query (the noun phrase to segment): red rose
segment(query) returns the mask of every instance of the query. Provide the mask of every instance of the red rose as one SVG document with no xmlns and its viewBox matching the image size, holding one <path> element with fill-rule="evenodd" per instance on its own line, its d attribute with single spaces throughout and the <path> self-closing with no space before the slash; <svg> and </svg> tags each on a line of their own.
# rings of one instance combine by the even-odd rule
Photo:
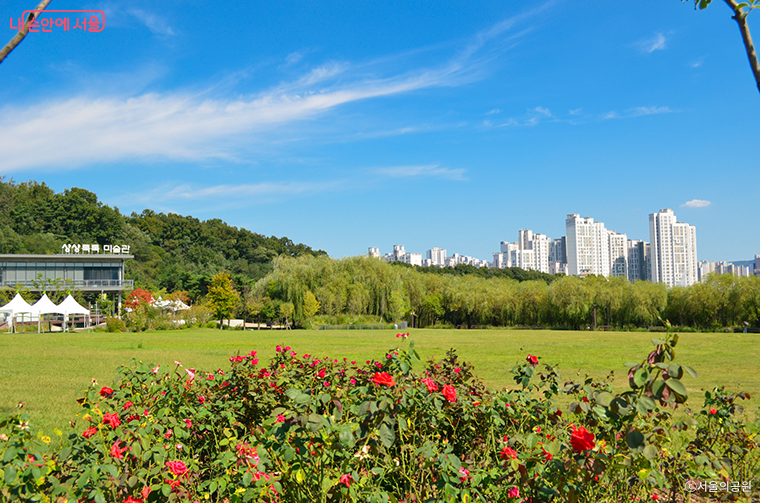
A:
<svg viewBox="0 0 760 503">
<path fill-rule="evenodd" d="M 106 413 L 103 417 L 103 422 L 104 424 L 108 424 L 111 428 L 117 428 L 121 423 L 117 415 L 116 414 L 112 414 Z"/>
<path fill-rule="evenodd" d="M 174 475 L 178 477 L 183 475 L 188 471 L 187 467 L 184 462 L 180 461 L 167 461 L 165 464 L 170 470 Z"/>
<path fill-rule="evenodd" d="M 123 503 L 143 503 L 143 500 L 141 499 L 136 499 L 131 496 L 130 495 L 127 499 L 123 500 Z"/>
<path fill-rule="evenodd" d="M 372 380 L 376 385 L 385 385 L 391 387 L 395 386 L 396 384 L 392 376 L 385 372 L 380 373 L 375 373 L 375 374 Z"/>
<path fill-rule="evenodd" d="M 457 397 L 455 389 L 452 385 L 445 385 L 442 391 L 442 393 L 446 399 L 450 402 L 455 402 Z"/>
<path fill-rule="evenodd" d="M 344 483 L 347 488 L 349 488 L 351 483 L 353 480 L 352 476 L 348 474 L 343 474 L 339 479 L 339 483 Z"/>
<path fill-rule="evenodd" d="M 526 359 L 527 362 L 532 365 L 536 365 L 538 362 L 538 358 L 535 356 L 529 354 Z"/>
<path fill-rule="evenodd" d="M 713 408 L 712 407 L 709 411 L 710 414 L 713 415 L 717 414 L 717 409 Z"/>
<path fill-rule="evenodd" d="M 585 427 L 577 428 L 573 426 L 573 431 L 571 435 L 571 445 L 576 452 L 581 452 L 593 449 L 595 446 L 594 435 L 586 430 Z"/>
<path fill-rule="evenodd" d="M 426 385 L 428 392 L 432 393 L 437 391 L 438 387 L 433 380 L 434 379 L 428 378 L 422 378 L 421 382 Z"/>
<path fill-rule="evenodd" d="M 318 377 L 320 378 L 324 378 L 326 374 L 326 372 L 324 368 L 323 368 L 318 371 Z"/>
<path fill-rule="evenodd" d="M 110 450 L 110 454 L 116 459 L 122 459 L 124 458 L 123 453 L 128 450 L 127 447 L 121 448 L 119 447 L 120 441 L 116 441 L 112 446 Z"/>
<path fill-rule="evenodd" d="M 517 455 L 516 451 L 509 447 L 504 446 L 501 451 L 500 455 L 501 459 L 517 459 Z"/>
<path fill-rule="evenodd" d="M 99 392 L 102 397 L 109 397 L 113 394 L 114 390 L 108 387 L 103 387 Z"/>
<path fill-rule="evenodd" d="M 95 427 L 90 427 L 83 432 L 82 435 L 84 438 L 88 438 L 98 432 L 98 429 Z"/>
</svg>

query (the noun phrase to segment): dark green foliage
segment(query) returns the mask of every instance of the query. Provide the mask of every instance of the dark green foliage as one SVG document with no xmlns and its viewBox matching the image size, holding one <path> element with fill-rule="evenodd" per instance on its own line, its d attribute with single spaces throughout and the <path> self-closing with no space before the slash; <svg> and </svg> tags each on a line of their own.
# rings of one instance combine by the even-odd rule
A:
<svg viewBox="0 0 760 503">
<path fill-rule="evenodd" d="M 467 275 L 473 275 L 484 278 L 494 278 L 513 279 L 519 281 L 523 281 L 542 280 L 549 284 L 561 275 L 553 275 L 534 270 L 526 270 L 516 267 L 497 269 L 482 267 L 477 267 L 467 264 L 459 264 L 454 267 L 424 267 L 414 266 L 401 262 L 390 262 L 394 267 L 401 267 L 412 268 L 424 273 L 435 274 L 460 276 Z"/>
<path fill-rule="evenodd" d="M 62 243 L 73 242 L 106 244 L 121 243 L 128 244 L 135 259 L 127 263 L 126 277 L 136 281 L 136 286 L 152 289 L 165 288 L 169 291 L 186 290 L 194 301 L 205 295 L 212 277 L 220 271 L 229 270 L 238 288 L 256 281 L 272 270 L 271 262 L 276 256 L 327 255 L 324 251 L 317 251 L 286 238 L 268 237 L 229 225 L 218 219 L 204 221 L 188 216 L 158 213 L 148 210 L 127 216 L 99 201 L 96 194 L 76 187 L 56 193 L 44 183 L 32 181 L 19 183 L 0 177 L 0 253 L 60 253 Z"/>
</svg>

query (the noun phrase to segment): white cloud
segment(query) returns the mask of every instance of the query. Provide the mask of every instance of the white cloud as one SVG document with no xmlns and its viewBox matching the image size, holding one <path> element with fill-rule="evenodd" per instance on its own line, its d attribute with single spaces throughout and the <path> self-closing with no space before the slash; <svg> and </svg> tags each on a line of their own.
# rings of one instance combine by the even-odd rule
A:
<svg viewBox="0 0 760 503">
<path fill-rule="evenodd" d="M 576 109 L 570 110 L 569 109 L 568 114 L 572 116 L 576 116 L 580 114 L 582 112 L 582 108 L 578 108 Z"/>
<path fill-rule="evenodd" d="M 286 56 L 285 62 L 286 66 L 289 66 L 294 65 L 301 61 L 305 53 L 297 51 L 291 53 Z"/>
<path fill-rule="evenodd" d="M 171 27 L 160 17 L 155 14 L 146 12 L 139 9 L 130 9 L 128 13 L 144 24 L 152 33 L 163 35 L 173 35 L 175 34 Z"/>
<path fill-rule="evenodd" d="M 653 36 L 639 41 L 635 44 L 642 52 L 651 53 L 657 50 L 665 50 L 667 43 L 667 39 L 663 33 L 657 33 Z"/>
<path fill-rule="evenodd" d="M 538 113 L 539 113 L 548 117 L 552 117 L 552 115 L 548 108 L 538 106 L 533 110 Z"/>
<path fill-rule="evenodd" d="M 501 113 L 501 110 L 497 108 L 495 108 L 486 113 L 486 115 L 492 115 Z"/>
<path fill-rule="evenodd" d="M 480 57 L 476 54 L 488 42 L 516 24 L 525 15 L 503 21 L 476 35 L 466 47 L 439 65 L 402 72 L 382 71 L 370 65 L 329 62 L 305 72 L 301 76 L 251 95 L 230 99 L 213 87 L 196 93 L 177 91 L 148 93 L 131 96 L 85 94 L 64 99 L 54 99 L 29 107 L 0 109 L 0 150 L 3 154 L 3 168 L 6 173 L 35 168 L 59 169 L 74 168 L 96 163 L 105 164 L 124 160 L 163 159 L 190 161 L 237 158 L 241 150 L 249 152 L 261 146 L 293 139 L 295 126 L 320 117 L 342 105 L 368 99 L 386 97 L 439 86 L 457 86 L 482 78 L 492 64 L 491 53 L 484 49 Z M 175 33 L 162 19 L 140 10 L 132 10 L 129 14 L 141 20 L 155 33 L 170 34 Z M 445 171 L 451 177 L 456 177 L 456 170 Z M 299 59 L 291 53 L 290 60 Z"/>
<path fill-rule="evenodd" d="M 672 113 L 675 112 L 667 106 L 657 107 L 659 106 L 652 106 L 650 107 L 637 107 L 631 110 L 631 114 L 634 116 L 651 115 Z"/>
<path fill-rule="evenodd" d="M 400 166 L 374 169 L 373 172 L 377 174 L 394 178 L 427 177 L 439 177 L 454 180 L 463 181 L 467 179 L 463 177 L 465 170 L 460 168 L 454 169 L 445 168 L 441 167 L 437 164 L 430 164 L 432 165 Z"/>
<path fill-rule="evenodd" d="M 126 99 L 115 97 L 92 98 L 84 97 L 48 102 L 23 110 L 6 109 L 0 112 L 0 149 L 3 153 L 3 167 L 8 171 L 40 166 L 73 167 L 96 162 L 111 162 L 127 158 L 160 156 L 173 159 L 194 160 L 209 158 L 223 158 L 229 155 L 228 142 L 241 146 L 265 137 L 278 127 L 313 118 L 340 105 L 366 99 L 393 95 L 440 85 L 452 85 L 469 70 L 463 65 L 451 65 L 383 79 L 361 79 L 322 90 L 314 91 L 308 87 L 342 71 L 340 65 L 329 65 L 312 70 L 296 83 L 281 86 L 246 99 L 207 99 L 188 93 L 146 94 Z"/>
<path fill-rule="evenodd" d="M 712 202 L 706 200 L 694 199 L 689 201 L 688 201 L 680 206 L 681 207 L 694 208 L 699 208 L 706 207 L 712 205 Z"/>
<path fill-rule="evenodd" d="M 652 115 L 675 113 L 678 112 L 671 109 L 667 106 L 652 106 L 648 107 L 636 107 L 626 110 L 625 113 L 620 113 L 616 111 L 611 111 L 601 116 L 601 120 L 614 119 L 629 118 Z"/>
</svg>

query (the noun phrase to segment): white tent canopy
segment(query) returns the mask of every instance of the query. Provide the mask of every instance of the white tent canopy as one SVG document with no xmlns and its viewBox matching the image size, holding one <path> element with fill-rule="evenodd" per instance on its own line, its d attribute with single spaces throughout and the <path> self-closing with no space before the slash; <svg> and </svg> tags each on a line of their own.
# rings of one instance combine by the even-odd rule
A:
<svg viewBox="0 0 760 503">
<path fill-rule="evenodd" d="M 43 295 L 32 307 L 37 310 L 38 318 L 38 332 L 40 332 L 41 318 L 41 314 L 65 314 L 63 310 L 52 302 L 44 292 Z"/>
<path fill-rule="evenodd" d="M 23 299 L 18 292 L 14 297 L 9 303 L 4 306 L 0 307 L 0 312 L 4 312 L 9 313 L 12 315 L 19 314 L 33 314 L 37 312 L 36 310 Z"/>
<path fill-rule="evenodd" d="M 58 314 L 65 314 L 64 310 L 60 306 L 56 306 L 48 297 L 45 293 L 32 307 L 35 308 L 38 314 L 49 314 L 53 313 Z"/>
<path fill-rule="evenodd" d="M 59 304 L 58 308 L 64 315 L 64 319 L 67 323 L 69 315 L 76 314 L 80 314 L 85 315 L 89 317 L 90 313 L 88 309 L 82 306 L 69 294 L 64 300 L 61 304 Z"/>
<path fill-rule="evenodd" d="M 0 312 L 9 313 L 11 321 L 9 326 L 13 327 L 15 318 L 17 314 L 21 314 L 23 323 L 23 315 L 25 314 L 34 315 L 39 313 L 34 307 L 30 305 L 23 299 L 19 293 L 17 293 L 9 303 L 4 306 L 0 307 Z"/>
</svg>

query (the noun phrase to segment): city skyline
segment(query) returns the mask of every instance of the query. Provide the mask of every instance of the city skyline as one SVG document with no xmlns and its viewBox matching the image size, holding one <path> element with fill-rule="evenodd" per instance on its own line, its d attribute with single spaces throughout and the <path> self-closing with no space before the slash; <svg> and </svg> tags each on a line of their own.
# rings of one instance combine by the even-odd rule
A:
<svg viewBox="0 0 760 503">
<path fill-rule="evenodd" d="M 18 181 L 41 180 L 57 191 L 80 186 L 126 214 L 145 209 L 224 221 L 268 236 L 285 236 L 338 257 L 364 254 L 369 243 L 405 243 L 409 250 L 425 250 L 431 245 L 490 260 L 495 235 L 523 227 L 554 237 L 565 234 L 563 214 L 591 215 L 631 239 L 649 240 L 648 213 L 670 207 L 700 231 L 699 259 L 735 261 L 750 258 L 760 250 L 754 202 L 760 164 L 753 148 L 740 141 L 741 131 L 756 131 L 760 122 L 760 103 L 735 22 L 724 4 L 700 11 L 683 2 L 621 4 L 612 9 L 563 0 L 529 3 L 412 4 L 393 0 L 380 4 L 320 5 L 296 0 L 271 4 L 242 3 L 221 29 L 211 28 L 215 12 L 206 4 L 136 0 L 123 4 L 105 0 L 95 4 L 105 15 L 102 32 L 61 31 L 30 33 L 0 66 L 0 174 Z M 27 0 L 8 0 L 0 9 L 6 19 L 17 20 L 29 6 Z M 55 0 L 55 9 L 81 9 L 81 1 Z M 7 40 L 15 31 L 4 24 Z"/>
<path fill-rule="evenodd" d="M 394 244 L 392 252 L 382 254 L 381 247 L 369 246 L 369 256 L 391 260 L 402 260 L 413 265 L 430 266 L 452 266 L 458 263 L 492 267 L 518 267 L 526 270 L 531 269 L 551 274 L 562 273 L 581 276 L 591 274 L 606 276 L 622 276 L 634 280 L 655 277 L 671 286 L 679 284 L 681 276 L 687 277 L 686 283 L 691 284 L 698 280 L 702 264 L 707 264 L 710 273 L 714 270 L 734 272 L 733 262 L 757 262 L 757 254 L 750 258 L 735 260 L 715 260 L 697 259 L 696 227 L 678 220 L 672 209 L 668 208 L 649 214 L 649 240 L 629 238 L 627 234 L 605 228 L 604 222 L 595 221 L 593 217 L 569 213 L 565 222 L 566 234 L 556 239 L 529 229 L 519 228 L 517 242 L 501 241 L 499 252 L 493 252 L 493 261 L 462 253 L 458 250 L 453 254 L 464 259 L 457 262 L 447 261 L 447 249 L 435 247 L 426 250 L 426 256 L 419 252 L 408 251 L 405 244 Z M 654 272 L 649 269 L 649 249 L 652 241 L 657 249 Z M 674 271 L 674 263 L 688 264 L 689 272 L 681 269 Z M 679 246 L 677 253 L 680 258 L 673 259 L 676 241 Z M 584 245 L 579 234 L 588 241 Z M 665 253 L 672 257 L 663 260 Z M 670 273 L 664 273 L 662 269 L 668 269 Z M 657 245 L 664 240 L 666 245 Z"/>
</svg>

